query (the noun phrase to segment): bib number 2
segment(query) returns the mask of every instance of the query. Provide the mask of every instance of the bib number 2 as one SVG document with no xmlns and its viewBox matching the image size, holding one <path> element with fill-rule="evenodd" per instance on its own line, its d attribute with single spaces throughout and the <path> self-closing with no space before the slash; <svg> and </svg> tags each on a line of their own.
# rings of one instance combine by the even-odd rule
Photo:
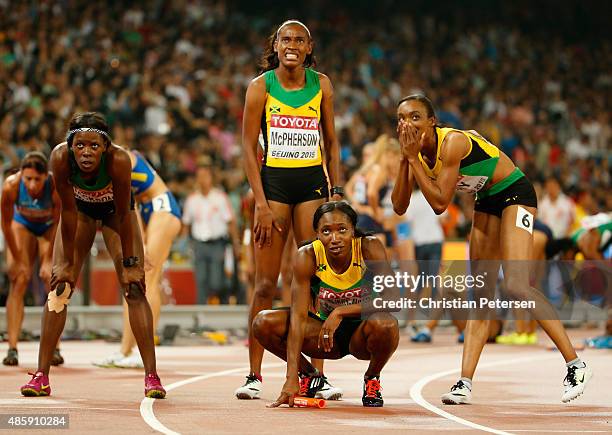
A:
<svg viewBox="0 0 612 435">
<path fill-rule="evenodd" d="M 164 193 L 164 194 L 158 196 L 154 198 L 153 198 L 152 202 L 153 206 L 153 211 L 158 212 L 160 211 L 171 212 L 171 206 L 170 201 L 168 195 Z"/>
</svg>

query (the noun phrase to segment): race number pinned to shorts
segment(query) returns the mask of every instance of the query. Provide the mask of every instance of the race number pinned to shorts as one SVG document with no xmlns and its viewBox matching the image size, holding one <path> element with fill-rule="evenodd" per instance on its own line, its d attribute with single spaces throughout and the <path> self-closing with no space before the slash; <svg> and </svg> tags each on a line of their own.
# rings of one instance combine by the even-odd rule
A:
<svg viewBox="0 0 612 435">
<path fill-rule="evenodd" d="M 473 176 L 463 175 L 458 177 L 458 180 L 456 184 L 456 190 L 468 193 L 475 193 L 481 190 L 487 182 L 488 178 L 487 176 Z"/>
<path fill-rule="evenodd" d="M 533 233 L 533 225 L 534 217 L 532 213 L 522 207 L 519 206 L 517 212 L 516 223 L 516 227 L 523 229 L 527 231 L 531 234 Z"/>
<path fill-rule="evenodd" d="M 157 196 L 152 199 L 153 211 L 158 212 L 160 211 L 171 212 L 172 210 L 169 197 L 167 193 L 164 193 Z"/>
</svg>

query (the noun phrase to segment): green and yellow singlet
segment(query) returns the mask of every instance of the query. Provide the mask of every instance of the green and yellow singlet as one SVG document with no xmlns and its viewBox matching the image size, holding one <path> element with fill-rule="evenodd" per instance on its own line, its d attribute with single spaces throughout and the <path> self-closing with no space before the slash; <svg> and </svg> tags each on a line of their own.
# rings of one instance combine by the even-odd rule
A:
<svg viewBox="0 0 612 435">
<path fill-rule="evenodd" d="M 95 219 L 101 219 L 115 212 L 114 196 L 112 179 L 107 171 L 106 164 L 106 153 L 103 153 L 101 157 L 99 172 L 94 180 L 84 180 L 78 170 L 70 176 L 70 181 L 72 185 L 77 208 L 81 212 Z"/>
<path fill-rule="evenodd" d="M 478 193 L 479 198 L 489 196 L 500 192 L 524 175 L 518 167 L 507 177 L 490 188 L 484 191 L 481 190 L 493 176 L 500 154 L 500 150 L 474 130 L 467 131 L 450 128 L 435 127 L 437 147 L 435 164 L 432 168 L 427 165 L 420 152 L 418 157 L 427 175 L 433 179 L 437 178 L 442 168 L 442 162 L 440 156 L 441 146 L 447 134 L 454 131 L 464 134 L 468 138 L 470 145 L 469 149 L 460 162 L 459 177 L 456 186 L 456 190 L 471 193 Z"/>
<path fill-rule="evenodd" d="M 365 287 L 364 277 L 366 266 L 362 253 L 361 238 L 353 238 L 352 243 L 352 257 L 351 262 L 347 270 L 341 274 L 336 273 L 330 266 L 326 257 L 325 248 L 320 240 L 315 240 L 312 244 L 315 252 L 316 262 L 316 277 L 311 286 L 312 295 L 318 299 L 318 316 L 323 319 L 327 319 L 330 313 L 338 306 L 354 304 L 360 304 L 367 291 Z"/>
<path fill-rule="evenodd" d="M 286 168 L 310 167 L 322 164 L 319 126 L 321 114 L 322 91 L 320 85 L 318 73 L 310 68 L 305 68 L 305 87 L 299 90 L 291 91 L 283 89 L 273 69 L 264 73 L 266 85 L 266 101 L 262 118 L 262 131 L 264 151 L 264 165 L 269 167 Z"/>
</svg>

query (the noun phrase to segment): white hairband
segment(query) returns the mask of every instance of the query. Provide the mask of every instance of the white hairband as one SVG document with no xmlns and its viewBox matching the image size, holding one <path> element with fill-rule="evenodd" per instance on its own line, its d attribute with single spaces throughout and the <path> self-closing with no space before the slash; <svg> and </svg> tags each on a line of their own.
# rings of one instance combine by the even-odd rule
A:
<svg viewBox="0 0 612 435">
<path fill-rule="evenodd" d="M 303 27 L 306 31 L 309 37 L 310 38 L 311 38 L 311 34 L 309 30 L 305 24 L 297 20 L 288 20 L 286 21 L 280 25 L 276 33 L 277 38 L 280 31 L 284 26 L 291 24 L 297 24 Z"/>
<path fill-rule="evenodd" d="M 89 131 L 97 133 L 101 135 L 106 138 L 109 142 L 112 142 L 110 135 L 106 132 L 96 128 L 86 127 L 81 127 L 83 128 L 78 128 L 71 130 L 68 131 L 66 138 L 67 141 L 69 141 L 70 137 L 77 133 L 78 132 L 87 132 Z"/>
</svg>

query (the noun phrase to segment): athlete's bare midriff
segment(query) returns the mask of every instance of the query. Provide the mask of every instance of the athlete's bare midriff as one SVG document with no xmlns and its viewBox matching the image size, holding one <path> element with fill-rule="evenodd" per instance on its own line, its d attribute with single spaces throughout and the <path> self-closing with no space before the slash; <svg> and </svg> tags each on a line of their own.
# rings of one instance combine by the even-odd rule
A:
<svg viewBox="0 0 612 435">
<path fill-rule="evenodd" d="M 168 189 L 166 185 L 160 177 L 156 174 L 153 184 L 145 191 L 135 196 L 136 201 L 140 203 L 144 203 L 151 202 L 153 198 L 168 191 Z"/>
<path fill-rule="evenodd" d="M 486 184 L 485 191 L 493 187 L 493 186 L 507 177 L 513 172 L 516 166 L 509 157 L 500 150 L 499 159 L 490 182 Z"/>
</svg>

